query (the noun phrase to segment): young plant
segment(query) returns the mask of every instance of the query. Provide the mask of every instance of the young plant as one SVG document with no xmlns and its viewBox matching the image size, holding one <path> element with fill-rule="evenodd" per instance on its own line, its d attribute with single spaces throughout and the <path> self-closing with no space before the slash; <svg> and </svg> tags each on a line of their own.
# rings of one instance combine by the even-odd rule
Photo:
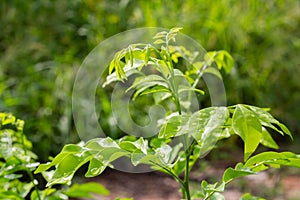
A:
<svg viewBox="0 0 300 200">
<path fill-rule="evenodd" d="M 225 73 L 229 73 L 233 65 L 233 59 L 226 51 L 207 52 L 202 62 L 195 62 L 197 53 L 188 51 L 185 47 L 176 45 L 176 37 L 181 28 L 173 28 L 168 32 L 164 31 L 154 35 L 154 44 L 133 44 L 117 52 L 109 67 L 109 74 L 104 86 L 111 84 L 118 81 L 124 82 L 133 77 L 133 82 L 126 91 L 134 91 L 132 95 L 133 100 L 145 95 L 153 97 L 155 104 L 169 105 L 164 119 L 160 126 L 159 134 L 147 138 L 143 137 L 125 136 L 119 139 L 103 138 L 96 138 L 84 143 L 66 145 L 61 152 L 50 162 L 39 166 L 35 173 L 41 173 L 55 166 L 55 171 L 48 183 L 48 187 L 58 184 L 70 183 L 76 171 L 83 165 L 89 162 L 89 166 L 85 176 L 90 177 L 98 176 L 108 167 L 113 167 L 113 162 L 122 157 L 128 157 L 134 166 L 144 164 L 173 177 L 180 185 L 183 199 L 191 200 L 196 198 L 209 199 L 225 199 L 222 195 L 226 185 L 235 179 L 240 177 L 258 173 L 271 167 L 289 166 L 300 167 L 300 156 L 290 152 L 279 152 L 269 151 L 253 155 L 259 144 L 278 150 L 278 146 L 272 138 L 268 130 L 273 130 L 283 135 L 292 136 L 288 128 L 277 120 L 265 109 L 253 106 L 240 104 L 231 106 L 213 106 L 194 111 L 191 107 L 191 97 L 196 94 L 204 95 L 204 91 L 198 88 L 205 73 L 209 73 L 221 79 L 219 70 L 224 69 Z M 200 183 L 198 191 L 191 193 L 189 183 L 189 174 L 196 161 L 201 158 L 214 148 L 217 141 L 234 135 L 238 135 L 244 141 L 244 162 L 239 163 L 233 168 L 226 169 L 220 182 L 210 184 L 204 180 Z M 242 198 L 247 199 L 253 198 L 248 194 Z"/>
</svg>

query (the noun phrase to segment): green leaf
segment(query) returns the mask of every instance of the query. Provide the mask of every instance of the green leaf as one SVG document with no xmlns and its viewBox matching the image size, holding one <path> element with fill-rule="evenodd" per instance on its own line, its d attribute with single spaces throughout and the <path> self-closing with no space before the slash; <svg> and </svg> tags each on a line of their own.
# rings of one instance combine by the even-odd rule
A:
<svg viewBox="0 0 300 200">
<path fill-rule="evenodd" d="M 175 63 L 178 63 L 178 58 L 181 57 L 185 59 L 185 60 L 189 62 L 189 64 L 194 63 L 193 66 L 195 63 L 195 58 L 198 56 L 199 52 L 195 51 L 196 52 L 191 52 L 188 50 L 183 46 L 175 46 L 169 45 L 169 51 L 171 55 L 172 59 Z M 198 62 L 199 63 L 195 65 L 197 65 L 200 63 Z"/>
<path fill-rule="evenodd" d="M 280 165 L 287 166 L 291 166 L 300 168 L 300 156 L 290 152 L 283 152 L 279 153 L 270 151 L 271 152 L 264 152 L 259 154 L 252 157 L 246 162 L 244 166 L 250 168 L 254 171 L 260 171 L 264 170 L 268 168 L 268 166 L 273 167 L 282 166 Z"/>
<path fill-rule="evenodd" d="M 60 153 L 54 158 L 52 162 L 47 162 L 49 163 L 39 165 L 37 169 L 36 169 L 34 173 L 40 173 L 49 169 L 49 168 L 58 164 L 65 159 L 68 155 L 72 154 L 76 154 L 81 152 L 82 148 L 80 145 L 69 144 L 69 145 L 64 146 L 64 147 Z"/>
<path fill-rule="evenodd" d="M 225 200 L 225 198 L 221 193 L 217 192 L 215 192 L 215 194 L 214 192 L 210 198 L 210 200 Z"/>
<path fill-rule="evenodd" d="M 169 100 L 170 97 L 172 97 L 172 94 L 169 92 L 164 92 L 166 93 L 162 92 L 157 92 L 159 93 L 153 93 L 153 97 L 155 104 L 158 104 L 166 100 L 166 101 Z"/>
<path fill-rule="evenodd" d="M 103 164 L 103 163 L 100 159 L 96 158 L 92 158 L 90 161 L 89 165 L 88 170 L 85 175 L 85 177 L 93 177 L 97 176 L 103 172 L 106 168 L 107 166 Z"/>
<path fill-rule="evenodd" d="M 158 39 L 153 42 L 155 44 L 165 44 L 166 42 L 165 41 L 161 39 Z"/>
<path fill-rule="evenodd" d="M 114 58 L 111 62 L 109 66 L 109 74 L 111 74 L 115 69 L 116 76 L 120 79 L 122 80 L 127 78 L 123 68 L 124 68 L 125 64 L 120 60 L 126 55 L 126 50 L 128 49 L 124 49 L 120 50 L 120 51 L 116 53 Z"/>
<path fill-rule="evenodd" d="M 167 35 L 167 37 L 168 41 L 173 40 L 175 43 L 175 38 L 177 34 L 182 28 L 176 27 L 174 28 L 172 28 Z"/>
<path fill-rule="evenodd" d="M 153 167 L 157 170 L 162 170 L 162 167 L 172 167 L 174 160 L 177 158 L 182 146 L 181 142 L 173 147 L 170 146 L 166 144 L 162 144 L 159 148 L 155 149 L 155 152 L 149 152 L 145 154 L 140 151 L 134 152 L 131 155 L 131 161 L 134 166 L 138 165 L 139 164 L 145 164 L 149 165 Z"/>
<path fill-rule="evenodd" d="M 133 52 L 131 44 L 129 47 L 128 45 L 128 49 L 127 47 L 129 53 L 130 63 L 130 67 L 133 67 L 133 58 L 134 60 Z"/>
<path fill-rule="evenodd" d="M 244 142 L 244 160 L 246 161 L 252 154 L 255 151 L 259 144 L 261 140 L 262 134 L 262 127 L 259 121 L 252 111 L 249 110 L 245 107 L 241 105 L 237 105 L 233 114 L 232 121 L 232 126 L 235 133 L 241 137 Z"/>
<path fill-rule="evenodd" d="M 0 189 L 0 199 L 7 200 L 24 200 L 24 198 L 17 193 L 13 191 L 7 191 Z"/>
<path fill-rule="evenodd" d="M 188 133 L 187 127 L 187 123 L 189 119 L 189 116 L 187 115 L 174 115 L 176 116 L 172 116 L 168 119 L 167 120 L 161 128 L 159 134 L 158 133 L 158 138 L 169 138 L 186 134 Z"/>
<path fill-rule="evenodd" d="M 133 58 L 133 65 L 131 66 L 130 67 L 129 63 L 125 64 L 124 68 L 123 69 L 126 76 L 127 77 L 128 77 L 134 74 L 145 75 L 141 72 L 140 72 L 139 68 L 143 67 L 145 64 L 146 63 L 142 60 L 135 58 Z M 113 72 L 106 77 L 106 81 L 102 84 L 102 87 L 105 87 L 110 84 L 117 81 L 122 81 L 122 79 L 121 78 L 117 76 L 116 72 Z"/>
<path fill-rule="evenodd" d="M 156 137 L 152 138 L 150 142 L 150 146 L 154 149 L 156 149 L 160 147 L 161 145 L 165 143 L 167 139 L 165 138 L 161 138 Z"/>
<path fill-rule="evenodd" d="M 219 184 L 219 187 L 218 184 L 219 183 L 211 184 L 206 183 L 204 188 L 205 188 L 205 191 L 214 192 L 223 192 L 225 188 L 225 184 L 223 183 Z"/>
<path fill-rule="evenodd" d="M 183 92 L 190 91 L 196 92 L 202 95 L 203 95 L 206 93 L 202 90 L 191 87 L 185 86 L 180 86 L 180 89 L 178 91 L 179 94 Z"/>
<path fill-rule="evenodd" d="M 128 151 L 121 149 L 119 145 L 115 141 L 110 138 L 97 138 L 91 140 L 84 145 L 83 144 L 77 145 L 68 145 L 63 148 L 62 152 L 55 157 L 51 163 L 44 164 L 39 166 L 35 173 L 39 173 L 44 171 L 48 169 L 53 166 L 57 167 L 55 168 L 53 175 L 46 186 L 50 186 L 56 184 L 70 184 L 71 180 L 78 169 L 84 164 L 90 161 L 89 167 L 86 176 L 89 177 L 95 176 L 103 172 L 104 169 L 108 166 L 115 160 L 123 156 L 130 156 Z M 137 143 L 136 145 L 140 145 L 141 150 L 143 145 Z"/>
<path fill-rule="evenodd" d="M 176 161 L 173 166 L 173 168 L 172 168 L 174 173 L 178 176 L 182 173 L 185 168 L 185 164 L 186 158 L 184 152 L 182 152 L 184 151 L 180 152 Z"/>
<path fill-rule="evenodd" d="M 223 51 L 212 51 L 207 53 L 204 58 L 208 66 L 212 66 L 212 65 L 214 62 L 217 66 L 219 70 L 223 68 L 227 74 L 228 73 L 229 73 L 234 65 L 234 63 L 233 59 L 230 54 L 226 51 L 222 50 Z"/>
<path fill-rule="evenodd" d="M 144 58 L 145 65 L 147 65 L 149 61 L 151 52 L 151 48 L 150 45 L 146 45 L 145 50 L 144 48 L 145 56 L 145 60 Z"/>
<path fill-rule="evenodd" d="M 142 137 L 137 140 L 135 141 L 121 141 L 119 144 L 122 149 L 132 152 L 135 152 L 136 150 L 140 150 L 142 153 L 147 154 L 148 146 L 148 140 L 144 140 Z"/>
<path fill-rule="evenodd" d="M 182 148 L 182 144 L 180 143 L 172 147 L 166 144 L 161 146 L 160 148 L 156 149 L 156 154 L 161 161 L 162 163 L 166 164 L 170 164 L 174 161 L 177 156 L 178 158 L 178 154 L 181 148 Z"/>
<path fill-rule="evenodd" d="M 96 138 L 89 141 L 85 144 L 85 147 L 96 150 L 99 150 L 105 148 L 110 148 L 108 147 L 115 148 L 119 148 L 119 146 L 116 141 L 115 141 L 112 139 L 108 137 L 106 138 Z"/>
<path fill-rule="evenodd" d="M 229 73 L 234 65 L 234 61 L 230 54 L 226 51 L 219 51 L 219 53 L 216 58 L 216 62 L 219 69 L 223 68 L 227 74 Z"/>
<path fill-rule="evenodd" d="M 223 182 L 227 183 L 233 180 L 234 179 L 245 176 L 253 174 L 255 174 L 256 173 L 248 168 L 244 167 L 242 163 L 238 163 L 235 168 L 227 168 L 224 173 L 222 179 Z"/>
<path fill-rule="evenodd" d="M 209 199 L 222 200 L 225 198 L 219 193 L 222 192 L 223 192 L 225 188 L 225 184 L 224 182 L 222 183 L 218 186 L 218 183 L 212 184 L 208 184 L 204 179 L 201 183 L 201 190 L 203 198 L 206 199 L 209 197 L 211 198 Z"/>
<path fill-rule="evenodd" d="M 189 121 L 188 132 L 194 137 L 201 149 L 201 156 L 211 150 L 214 146 L 214 145 L 218 140 L 223 138 L 223 134 L 222 133 L 223 127 L 229 116 L 229 113 L 226 107 L 210 107 L 201 110 L 195 113 L 191 116 Z"/>
<path fill-rule="evenodd" d="M 138 95 L 140 96 L 145 95 L 153 93 L 170 93 L 170 90 L 167 88 L 163 86 L 159 85 L 157 86 L 151 87 L 146 89 Z"/>
<path fill-rule="evenodd" d="M 265 109 L 253 106 L 247 105 L 244 106 L 250 109 L 255 113 L 258 118 L 260 122 L 263 126 L 268 127 L 284 135 L 284 133 L 290 136 L 291 139 L 293 139 L 293 137 L 291 133 L 287 127 L 283 124 L 281 123 L 277 120 L 269 113 L 265 110 Z M 280 127 L 281 130 L 280 130 L 272 124 L 275 124 Z"/>
<path fill-rule="evenodd" d="M 147 76 L 137 77 L 134 82 L 126 91 L 127 92 L 132 89 L 136 89 L 135 93 L 134 94 L 133 99 L 134 99 L 146 90 L 150 88 L 155 86 L 159 86 L 164 87 L 167 91 L 168 89 L 168 85 L 165 79 L 160 76 L 152 74 Z"/>
<path fill-rule="evenodd" d="M 170 71 L 169 67 L 166 63 L 166 61 L 154 58 L 152 58 L 152 59 L 154 63 L 154 65 L 153 65 L 157 71 L 158 70 L 163 76 L 163 77 L 167 79 L 170 73 Z"/>
<path fill-rule="evenodd" d="M 157 156 L 153 153 L 148 154 L 146 155 L 142 153 L 139 151 L 137 152 L 133 152 L 131 155 L 131 161 L 134 166 L 136 166 L 140 164 L 144 164 L 151 165 L 157 164 L 161 165 L 162 164 Z"/>
<path fill-rule="evenodd" d="M 276 149 L 280 148 L 279 147 L 272 137 L 271 136 L 269 132 L 263 127 L 262 130 L 262 135 L 260 143 L 265 146 L 271 148 Z"/>
<path fill-rule="evenodd" d="M 164 31 L 158 33 L 152 38 L 155 39 L 162 38 L 166 37 L 166 36 L 168 32 Z"/>
<path fill-rule="evenodd" d="M 46 187 L 53 186 L 51 185 L 58 184 L 71 184 L 71 181 L 75 173 L 82 165 L 86 163 L 92 158 L 90 153 L 84 151 L 80 154 L 70 154 L 60 161 L 57 166 L 52 178 L 51 179 L 47 184 Z"/>
<path fill-rule="evenodd" d="M 91 192 L 92 193 L 93 193 L 101 195 L 109 195 L 109 191 L 102 185 L 98 183 L 92 182 L 88 182 L 90 183 L 79 184 L 75 184 L 64 193 L 70 197 L 77 198 L 92 198 Z"/>
</svg>

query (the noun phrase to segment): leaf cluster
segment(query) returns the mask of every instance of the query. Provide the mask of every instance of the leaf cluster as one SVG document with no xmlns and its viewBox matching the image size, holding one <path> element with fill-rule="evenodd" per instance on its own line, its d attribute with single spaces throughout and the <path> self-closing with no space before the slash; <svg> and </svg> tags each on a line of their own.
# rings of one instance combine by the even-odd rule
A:
<svg viewBox="0 0 300 200">
<path fill-rule="evenodd" d="M 34 173 L 44 172 L 54 167 L 54 172 L 46 186 L 52 186 L 56 184 L 70 184 L 75 173 L 83 164 L 90 163 L 85 177 L 99 176 L 107 167 L 114 168 L 114 161 L 122 157 L 128 158 L 133 166 L 144 164 L 156 170 L 161 171 L 171 176 L 180 184 L 183 197 L 189 200 L 193 198 L 214 199 L 224 199 L 221 193 L 229 182 L 240 177 L 257 173 L 272 167 L 289 166 L 300 167 L 300 156 L 290 152 L 279 152 L 269 151 L 253 155 L 260 144 L 273 149 L 278 149 L 278 145 L 272 137 L 269 130 L 293 137 L 287 127 L 276 119 L 265 109 L 254 106 L 241 104 L 225 107 L 226 106 L 207 107 L 193 112 L 179 94 L 183 92 L 204 94 L 202 90 L 197 88 L 198 84 L 204 73 L 210 73 L 222 79 L 219 70 L 223 69 L 228 74 L 234 64 L 232 57 L 225 51 L 208 52 L 200 62 L 197 58 L 197 52 L 190 52 L 185 47 L 173 45 L 169 42 L 174 42 L 180 28 L 173 28 L 169 32 L 163 31 L 154 36 L 154 44 L 133 44 L 117 52 L 109 66 L 109 74 L 103 86 L 119 81 L 126 82 L 129 76 L 134 76 L 134 81 L 126 91 L 133 90 L 132 100 L 136 100 L 139 96 L 151 94 L 157 104 L 169 98 L 176 106 L 176 111 L 170 110 L 162 121 L 159 133 L 154 137 L 150 138 L 127 136 L 114 140 L 110 138 L 96 138 L 84 143 L 66 145 L 61 152 L 50 162 L 40 165 Z M 244 160 L 233 168 L 226 169 L 220 182 L 210 184 L 203 180 L 197 192 L 191 195 L 189 187 L 189 173 L 196 161 L 204 156 L 217 146 L 214 145 L 220 140 L 234 135 L 240 137 L 244 144 Z M 241 199 L 260 199 L 247 194 Z M 153 69 L 150 74 L 144 73 L 147 68 Z M 187 62 L 178 62 L 181 58 Z"/>
<path fill-rule="evenodd" d="M 38 182 L 33 175 L 33 172 L 39 164 L 37 161 L 37 157 L 32 151 L 32 143 L 27 138 L 23 132 L 24 125 L 24 121 L 17 118 L 11 114 L 7 113 L 0 113 L 0 187 L 0 199 L 11 199 L 22 200 L 26 199 L 37 200 L 56 200 L 69 199 L 69 197 L 92 197 L 90 193 L 95 193 L 105 195 L 109 194 L 109 191 L 101 185 L 96 183 L 75 184 L 71 187 L 58 190 L 54 188 L 47 188 L 44 190 L 38 190 Z M 48 172 L 44 174 L 47 180 L 47 175 L 52 174 Z"/>
</svg>

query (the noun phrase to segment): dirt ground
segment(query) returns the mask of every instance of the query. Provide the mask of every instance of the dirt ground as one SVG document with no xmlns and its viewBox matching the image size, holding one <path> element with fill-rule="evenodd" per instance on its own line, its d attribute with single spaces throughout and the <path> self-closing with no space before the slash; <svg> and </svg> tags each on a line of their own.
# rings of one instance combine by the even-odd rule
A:
<svg viewBox="0 0 300 200">
<path fill-rule="evenodd" d="M 179 192 L 179 186 L 176 181 L 171 178 L 164 175 L 156 172 L 142 173 L 127 173 L 114 170 L 108 170 L 103 174 L 97 178 L 93 179 L 93 181 L 96 181 L 104 185 L 111 193 L 111 195 L 107 197 L 100 197 L 96 199 L 103 200 L 112 200 L 118 197 L 134 197 L 135 200 L 174 200 L 182 198 Z"/>
<path fill-rule="evenodd" d="M 152 172 L 140 174 L 136 173 L 127 173 L 109 169 L 98 177 L 90 179 L 88 180 L 98 182 L 104 185 L 112 193 L 108 196 L 95 196 L 95 200 L 113 200 L 117 197 L 132 197 L 136 200 L 180 200 L 181 196 L 178 183 L 171 178 L 163 174 L 156 172 Z M 276 171 L 272 171 L 262 172 L 257 175 L 253 175 L 248 177 L 239 179 L 231 183 L 223 194 L 227 200 L 239 200 L 242 195 L 247 192 L 267 199 L 278 200 L 300 200 L 300 171 L 285 171 L 279 173 L 277 169 Z M 221 177 L 224 169 L 216 168 L 209 166 L 202 172 L 192 171 L 191 176 L 192 183 L 190 187 L 195 188 L 200 187 L 199 183 L 203 178 L 207 180 L 216 180 Z"/>
</svg>

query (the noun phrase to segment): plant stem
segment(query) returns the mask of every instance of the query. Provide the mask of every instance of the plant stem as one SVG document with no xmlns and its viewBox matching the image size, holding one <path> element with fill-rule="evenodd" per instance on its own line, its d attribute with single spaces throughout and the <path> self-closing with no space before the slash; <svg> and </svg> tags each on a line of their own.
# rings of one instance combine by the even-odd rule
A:
<svg viewBox="0 0 300 200">
<path fill-rule="evenodd" d="M 189 183 L 189 162 L 190 154 L 188 153 L 186 154 L 185 169 L 184 182 L 185 192 L 185 196 L 187 200 L 191 200 L 190 194 Z"/>
<path fill-rule="evenodd" d="M 174 102 L 175 102 L 178 114 L 180 115 L 183 113 L 182 112 L 179 95 L 178 90 L 178 86 L 176 82 L 176 76 L 175 78 L 174 68 L 170 54 L 169 49 L 168 38 L 168 34 L 166 37 L 166 46 L 167 56 L 167 60 L 166 64 L 168 65 L 169 63 L 170 77 L 170 81 L 169 83 L 171 87 L 172 93 L 173 99 L 174 97 Z M 178 178 L 181 185 L 182 193 L 183 197 L 187 200 L 191 200 L 189 185 L 189 160 L 191 153 L 190 147 L 186 150 L 185 155 L 185 159 L 186 157 L 185 164 L 185 169 L 184 180 L 182 180 L 178 177 L 176 176 L 172 176 L 177 180 L 178 180 Z M 186 140 L 185 141 L 185 146 L 188 144 Z"/>
<path fill-rule="evenodd" d="M 192 199 L 191 198 L 190 196 L 189 181 L 190 164 L 190 157 L 194 150 L 195 145 L 197 144 L 196 140 L 193 140 L 191 144 L 188 147 L 185 152 L 185 158 L 186 156 L 185 165 L 185 169 L 184 180 L 185 198 L 188 200 Z M 185 141 L 186 146 L 189 144 L 187 143 L 189 142 Z"/>
<path fill-rule="evenodd" d="M 171 69 L 170 72 L 171 78 L 170 82 L 172 89 L 172 95 L 173 95 L 177 110 L 179 115 L 183 114 L 182 113 L 182 109 L 181 108 L 179 96 L 178 89 L 178 85 L 176 83 L 175 75 L 173 66 L 172 61 L 169 55 L 168 56 L 168 57 Z"/>
<path fill-rule="evenodd" d="M 28 169 L 26 171 L 28 175 L 29 176 L 31 181 L 34 186 L 34 190 L 35 190 L 37 194 L 37 198 L 40 200 L 42 200 L 40 195 L 39 192 L 39 191 L 36 184 L 34 182 L 34 178 L 31 171 Z"/>
</svg>

